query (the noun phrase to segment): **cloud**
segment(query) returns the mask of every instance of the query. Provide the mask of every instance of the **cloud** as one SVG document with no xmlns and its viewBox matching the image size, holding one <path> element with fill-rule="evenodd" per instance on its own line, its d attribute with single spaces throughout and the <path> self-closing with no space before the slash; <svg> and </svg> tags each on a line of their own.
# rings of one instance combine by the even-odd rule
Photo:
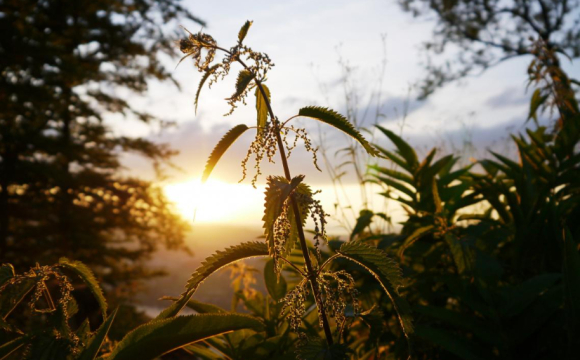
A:
<svg viewBox="0 0 580 360">
<path fill-rule="evenodd" d="M 529 103 L 530 99 L 526 96 L 520 87 L 507 87 L 504 91 L 497 95 L 490 97 L 484 104 L 489 107 L 498 108 L 509 107 L 523 105 Z"/>
</svg>

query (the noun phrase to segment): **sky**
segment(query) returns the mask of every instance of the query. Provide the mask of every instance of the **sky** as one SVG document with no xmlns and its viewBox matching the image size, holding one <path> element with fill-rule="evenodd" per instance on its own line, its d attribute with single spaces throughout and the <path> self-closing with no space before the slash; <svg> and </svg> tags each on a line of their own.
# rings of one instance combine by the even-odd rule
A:
<svg viewBox="0 0 580 360">
<path fill-rule="evenodd" d="M 226 49 L 235 43 L 239 29 L 247 19 L 254 22 L 244 42 L 255 50 L 267 53 L 275 64 L 268 77 L 274 111 L 281 120 L 295 115 L 302 106 L 324 105 L 346 114 L 346 95 L 356 94 L 357 119 L 368 125 L 374 121 L 378 106 L 380 124 L 398 133 L 419 149 L 420 157 L 436 145 L 446 151 L 463 151 L 465 158 L 481 156 L 487 147 L 509 151 L 508 133 L 523 131 L 532 90 L 526 90 L 528 57 L 510 60 L 483 73 L 446 86 L 424 101 L 416 101 L 416 92 L 409 89 L 424 75 L 420 45 L 430 38 L 434 23 L 433 18 L 415 18 L 401 10 L 395 0 L 206 1 L 187 0 L 183 2 L 195 15 L 208 22 L 203 31 L 212 35 Z M 254 99 L 249 99 L 246 108 L 239 108 L 230 116 L 223 116 L 229 109 L 225 99 L 234 91 L 235 73 L 223 82 L 202 90 L 197 115 L 194 110 L 193 100 L 201 75 L 187 59 L 175 69 L 178 59 L 165 58 L 164 62 L 180 83 L 181 90 L 170 84 L 151 83 L 147 96 L 130 98 L 131 103 L 164 119 L 176 122 L 176 127 L 162 131 L 151 128 L 134 120 L 111 116 L 109 120 L 115 133 L 147 137 L 156 141 L 168 143 L 181 152 L 174 161 L 181 171 L 170 170 L 170 179 L 163 181 L 168 197 L 176 202 L 178 210 L 189 219 L 195 217 L 197 222 L 225 222 L 260 224 L 263 203 L 263 177 L 256 191 L 248 181 L 238 185 L 242 172 L 239 166 L 252 139 L 251 135 L 242 136 L 224 156 L 214 171 L 208 187 L 200 188 L 199 181 L 205 162 L 213 147 L 228 129 L 239 123 L 255 125 Z M 333 210 L 337 195 L 323 164 L 321 174 L 313 168 L 308 153 L 297 151 L 289 161 L 293 174 L 306 174 L 305 181 L 322 190 L 321 197 L 324 207 Z M 348 141 L 335 129 L 315 125 L 309 120 L 298 120 L 297 125 L 305 126 L 316 143 L 322 136 L 330 154 Z M 360 189 L 351 175 L 345 179 L 346 184 L 339 203 L 346 204 L 345 196 L 350 199 L 355 213 L 361 208 Z M 143 160 L 132 156 L 124 156 L 127 172 L 153 179 L 152 167 Z M 389 142 L 375 132 L 372 140 L 387 148 L 393 148 Z M 264 173 L 282 174 L 280 163 L 264 168 Z M 577 77 L 580 72 L 577 66 L 564 62 L 564 68 Z M 194 33 L 202 29 L 199 25 L 187 22 L 182 25 Z M 384 201 L 376 201 L 379 211 L 384 207 Z M 352 71 L 345 77 L 345 63 Z M 465 143 L 473 143 L 476 148 L 466 148 Z M 400 211 L 389 205 L 388 211 Z M 335 165 L 343 160 L 335 158 Z M 365 108 L 368 116 L 363 120 Z"/>
</svg>

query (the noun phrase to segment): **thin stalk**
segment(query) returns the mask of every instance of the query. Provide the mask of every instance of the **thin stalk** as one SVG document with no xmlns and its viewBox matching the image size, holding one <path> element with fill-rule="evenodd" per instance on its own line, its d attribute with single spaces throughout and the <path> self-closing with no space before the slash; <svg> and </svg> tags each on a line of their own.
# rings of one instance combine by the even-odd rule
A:
<svg viewBox="0 0 580 360">
<path fill-rule="evenodd" d="M 316 303 L 323 327 L 328 345 L 333 345 L 333 338 L 329 323 L 324 307 L 320 290 L 316 281 L 317 274 L 313 267 L 309 254 L 305 238 L 298 205 L 295 198 L 294 193 L 290 197 L 291 206 L 295 215 L 295 221 L 299 239 L 307 272 L 306 276 L 309 280 Z M 290 182 L 292 179 L 288 164 L 286 153 L 280 133 L 280 127 L 273 112 L 270 102 L 260 81 L 256 77 L 252 72 L 255 81 L 263 97 L 265 102 L 274 127 L 277 142 L 286 179 Z M 244 68 L 249 70 L 248 66 L 239 58 L 237 60 Z M 223 48 L 217 47 L 217 49 L 231 53 Z"/>
</svg>

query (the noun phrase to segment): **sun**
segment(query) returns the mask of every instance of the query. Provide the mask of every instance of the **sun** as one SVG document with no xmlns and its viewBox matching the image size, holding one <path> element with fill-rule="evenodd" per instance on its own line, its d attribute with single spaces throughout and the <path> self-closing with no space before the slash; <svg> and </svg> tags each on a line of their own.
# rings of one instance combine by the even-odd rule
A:
<svg viewBox="0 0 580 360">
<path fill-rule="evenodd" d="M 260 186 L 256 189 L 247 184 L 229 183 L 216 179 L 210 179 L 203 185 L 200 180 L 191 180 L 184 182 L 164 185 L 164 190 L 167 197 L 175 206 L 180 215 L 187 220 L 203 223 L 236 223 L 251 224 L 258 223 L 262 217 L 264 197 L 264 188 Z"/>
</svg>

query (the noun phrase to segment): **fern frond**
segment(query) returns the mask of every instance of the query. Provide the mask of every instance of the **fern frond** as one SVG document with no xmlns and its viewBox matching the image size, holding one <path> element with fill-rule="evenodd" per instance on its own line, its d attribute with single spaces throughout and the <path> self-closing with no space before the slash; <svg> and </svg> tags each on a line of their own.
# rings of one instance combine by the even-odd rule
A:
<svg viewBox="0 0 580 360">
<path fill-rule="evenodd" d="M 235 142 L 237 138 L 245 132 L 248 128 L 245 124 L 240 124 L 229 130 L 222 138 L 213 150 L 206 164 L 202 177 L 202 182 L 206 182 L 213 169 L 227 149 Z"/>
<path fill-rule="evenodd" d="M 357 140 L 370 155 L 375 156 L 379 155 L 379 153 L 362 135 L 344 116 L 328 108 L 312 106 L 301 108 L 298 114 L 300 116 L 310 117 L 331 125 Z"/>
<path fill-rule="evenodd" d="M 98 282 L 93 273 L 86 265 L 79 261 L 71 261 L 65 257 L 59 258 L 59 264 L 60 266 L 73 272 L 82 279 L 82 280 L 88 287 L 95 297 L 101 309 L 103 319 L 106 319 L 107 303 L 101 288 L 100 287 Z"/>
<path fill-rule="evenodd" d="M 195 103 L 195 113 L 197 113 L 198 104 L 198 100 L 200 95 L 200 93 L 204 84 L 211 74 L 213 74 L 220 66 L 221 68 L 221 64 L 216 64 L 211 67 L 205 70 L 204 74 L 202 78 L 199 83 L 195 98 L 194 105 Z M 211 82 L 210 85 L 211 87 Z"/>
<path fill-rule="evenodd" d="M 183 316 L 167 319 L 150 321 L 127 334 L 117 345 L 107 360 L 132 360 L 137 359 L 144 360 L 155 359 L 164 354 L 194 342 L 232 331 L 244 329 L 251 329 L 257 331 L 263 331 L 264 325 L 260 320 L 247 315 L 230 313 L 226 314 L 203 314 Z"/>
<path fill-rule="evenodd" d="M 391 300 L 396 311 L 402 328 L 407 338 L 413 331 L 412 321 L 409 307 L 406 301 L 399 296 L 398 289 L 403 286 L 403 282 L 401 270 L 395 261 L 388 257 L 387 253 L 382 250 L 372 247 L 361 242 L 348 242 L 343 244 L 337 252 L 342 256 L 360 265 L 370 272 L 379 282 Z"/>
</svg>

